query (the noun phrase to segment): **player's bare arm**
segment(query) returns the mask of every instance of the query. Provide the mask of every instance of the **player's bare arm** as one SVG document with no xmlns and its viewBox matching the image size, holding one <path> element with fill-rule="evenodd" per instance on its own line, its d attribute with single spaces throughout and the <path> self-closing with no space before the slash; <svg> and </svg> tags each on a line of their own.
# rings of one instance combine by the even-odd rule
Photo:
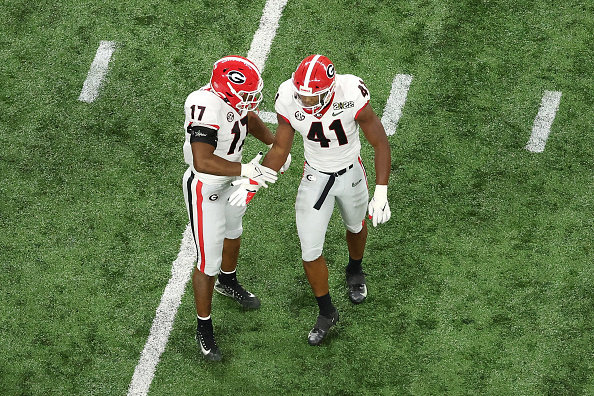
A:
<svg viewBox="0 0 594 396">
<path fill-rule="evenodd" d="M 281 116 L 277 114 L 278 124 L 274 138 L 274 143 L 270 151 L 266 155 L 263 160 L 262 165 L 270 168 L 276 171 L 279 171 L 286 161 L 291 149 L 294 138 L 295 131 L 291 125 Z"/>
<path fill-rule="evenodd" d="M 374 149 L 375 155 L 376 185 L 387 185 L 391 168 L 391 155 L 389 143 L 383 126 L 379 118 L 372 109 L 370 104 L 367 104 L 360 112 L 356 120 L 367 139 Z"/>
<path fill-rule="evenodd" d="M 241 173 L 241 164 L 237 162 L 231 162 L 214 154 L 215 146 L 202 142 L 193 142 L 191 145 L 193 157 L 193 163 L 194 169 L 198 172 L 221 176 L 239 176 Z"/>
<path fill-rule="evenodd" d="M 248 132 L 259 140 L 268 145 L 272 144 L 274 140 L 274 136 L 270 130 L 255 112 L 248 112 Z"/>
</svg>

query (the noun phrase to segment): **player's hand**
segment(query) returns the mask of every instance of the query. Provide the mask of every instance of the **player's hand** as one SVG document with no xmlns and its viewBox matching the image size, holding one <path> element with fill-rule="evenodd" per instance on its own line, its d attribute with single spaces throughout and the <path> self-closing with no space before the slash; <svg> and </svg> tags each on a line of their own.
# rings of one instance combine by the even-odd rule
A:
<svg viewBox="0 0 594 396">
<path fill-rule="evenodd" d="M 263 187 L 267 187 L 267 182 L 274 183 L 277 179 L 277 172 L 267 167 L 260 165 L 259 162 L 263 156 L 263 152 L 259 152 L 259 154 L 247 164 L 241 164 L 241 176 L 248 178 L 256 182 Z"/>
<path fill-rule="evenodd" d="M 282 175 L 288 169 L 291 163 L 291 155 L 289 152 L 286 160 L 282 167 L 281 167 L 279 171 Z M 270 144 L 266 146 L 270 149 L 273 147 L 273 144 Z"/>
<path fill-rule="evenodd" d="M 374 196 L 371 200 L 368 207 L 369 219 L 373 219 L 373 226 L 375 227 L 379 224 L 387 222 L 391 218 L 391 213 L 387 199 L 387 185 L 376 185 Z"/>
<path fill-rule="evenodd" d="M 291 155 L 289 152 L 286 160 L 282 167 L 281 167 L 279 171 L 282 175 L 288 169 L 291 163 Z"/>
<path fill-rule="evenodd" d="M 231 183 L 234 186 L 240 186 L 230 195 L 229 200 L 230 204 L 234 206 L 246 206 L 251 200 L 261 186 L 256 182 L 250 179 L 239 179 Z"/>
</svg>

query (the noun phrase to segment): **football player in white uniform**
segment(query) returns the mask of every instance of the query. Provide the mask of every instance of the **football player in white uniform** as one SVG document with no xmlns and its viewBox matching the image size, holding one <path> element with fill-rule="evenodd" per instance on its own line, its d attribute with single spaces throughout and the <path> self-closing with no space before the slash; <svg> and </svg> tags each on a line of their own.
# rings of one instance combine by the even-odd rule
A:
<svg viewBox="0 0 594 396">
<path fill-rule="evenodd" d="M 360 303 L 367 297 L 367 288 L 362 263 L 367 235 L 365 216 L 367 208 L 374 227 L 389 220 L 390 211 L 387 199 L 387 187 L 391 165 L 390 148 L 384 128 L 369 103 L 369 92 L 361 79 L 353 75 L 335 74 L 334 64 L 326 57 L 321 55 L 311 55 L 303 60 L 290 79 L 280 85 L 275 101 L 278 123 L 274 145 L 261 163 L 274 170 L 280 169 L 288 155 L 297 130 L 302 136 L 306 161 L 296 200 L 296 223 L 301 245 L 304 270 L 318 303 L 320 312 L 316 323 L 308 336 L 308 342 L 312 345 L 319 345 L 325 337 L 329 329 L 338 321 L 339 315 L 331 301 L 328 282 L 328 268 L 322 253 L 327 227 L 335 205 L 339 208 L 345 228 L 350 261 L 345 269 L 349 297 L 354 304 Z M 359 126 L 375 152 L 376 187 L 373 199 L 367 205 L 368 189 L 366 176 L 360 154 Z"/>
<path fill-rule="evenodd" d="M 255 112 L 260 101 L 263 82 L 256 66 L 248 59 L 238 56 L 226 56 L 214 64 L 210 83 L 189 95 L 185 102 L 185 141 L 183 149 L 185 161 L 189 166 L 183 177 L 183 191 L 197 252 L 197 261 L 192 278 L 194 296 L 198 320 L 196 338 L 202 352 L 208 360 L 220 360 L 222 356 L 214 338 L 212 322 L 210 317 L 213 289 L 232 298 L 246 308 L 257 308 L 261 305 L 257 297 L 243 288 L 237 281 L 236 272 L 242 230 L 242 218 L 246 209 L 245 205 L 259 186 L 276 180 L 276 172 L 259 164 L 260 155 L 248 163 L 242 164 L 242 149 L 248 132 L 269 146 L 275 138 Z M 232 183 L 238 180 L 246 185 L 235 187 Z M 251 193 L 250 186 L 255 187 Z"/>
</svg>

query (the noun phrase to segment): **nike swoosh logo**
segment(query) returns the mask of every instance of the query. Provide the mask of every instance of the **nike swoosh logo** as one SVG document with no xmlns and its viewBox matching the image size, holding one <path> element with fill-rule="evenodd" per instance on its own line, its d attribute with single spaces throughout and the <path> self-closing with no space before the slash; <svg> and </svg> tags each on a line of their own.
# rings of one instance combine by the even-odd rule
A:
<svg viewBox="0 0 594 396">
<path fill-rule="evenodd" d="M 336 113 L 334 113 L 333 111 L 332 116 L 336 116 L 342 113 L 344 110 Z"/>
</svg>

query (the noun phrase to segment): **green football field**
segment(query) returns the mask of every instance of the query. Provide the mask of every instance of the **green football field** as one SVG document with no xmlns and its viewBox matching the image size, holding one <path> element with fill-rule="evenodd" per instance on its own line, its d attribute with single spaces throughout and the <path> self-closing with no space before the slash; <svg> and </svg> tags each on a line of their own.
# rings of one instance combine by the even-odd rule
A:
<svg viewBox="0 0 594 396">
<path fill-rule="evenodd" d="M 259 311 L 245 311 L 218 294 L 213 297 L 213 324 L 225 360 L 215 365 L 203 359 L 195 342 L 195 312 L 190 282 L 181 298 L 174 321 L 152 374 L 142 378 L 151 395 L 593 395 L 594 379 L 594 3 L 588 0 L 529 0 L 287 1 L 265 62 L 263 111 L 272 112 L 275 91 L 305 56 L 321 52 L 334 62 L 337 72 L 361 76 L 371 93 L 371 105 L 382 118 L 397 74 L 412 77 L 395 133 L 389 137 L 393 163 L 388 195 L 393 219 L 370 230 L 364 262 L 370 296 L 358 307 L 349 302 L 344 283 L 344 267 L 348 259 L 343 227 L 337 211 L 329 224 L 324 252 L 329 265 L 331 294 L 342 318 L 321 347 L 310 347 L 305 339 L 319 312 L 302 267 L 294 216 L 294 201 L 302 171 L 303 151 L 299 137 L 294 141 L 292 166 L 271 188 L 261 190 L 247 208 L 238 273 L 241 282 L 263 301 Z M 124 395 L 140 389 L 131 384 L 177 259 L 188 220 L 181 187 L 183 171 L 183 102 L 189 93 L 207 83 L 213 62 L 227 54 L 247 55 L 265 8 L 266 0 L 56 1 L 2 0 L 0 16 L 0 395 Z M 116 43 L 106 76 L 93 102 L 78 99 L 101 41 Z M 364 140 L 362 151 L 372 192 L 374 185 L 373 149 Z M 534 131 L 549 133 L 542 153 L 525 149 Z M 245 143 L 244 162 L 266 147 L 252 138 Z M 557 106 L 547 105 L 545 98 L 552 93 L 561 97 Z"/>
</svg>

